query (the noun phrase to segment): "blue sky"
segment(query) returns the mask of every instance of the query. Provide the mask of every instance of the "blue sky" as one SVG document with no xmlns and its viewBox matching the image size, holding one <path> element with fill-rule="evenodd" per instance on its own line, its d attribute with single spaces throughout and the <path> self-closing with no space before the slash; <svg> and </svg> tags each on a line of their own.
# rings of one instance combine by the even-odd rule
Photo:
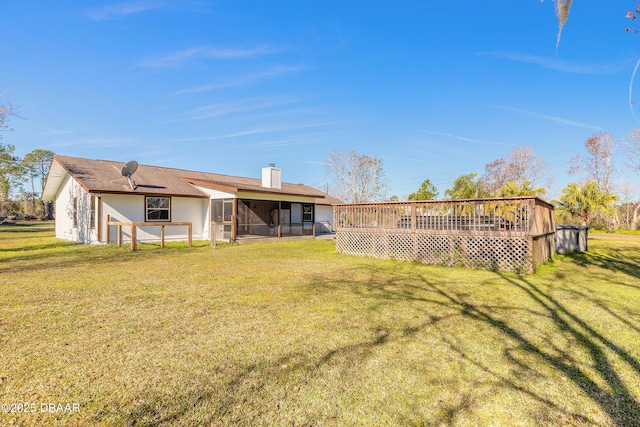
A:
<svg viewBox="0 0 640 427">
<path fill-rule="evenodd" d="M 332 150 L 355 151 L 383 159 L 391 195 L 408 195 L 428 177 L 443 194 L 458 175 L 483 171 L 485 164 L 508 154 L 515 146 L 532 145 L 552 167 L 555 183 L 548 198 L 556 197 L 561 187 L 577 177 L 567 175 L 569 158 L 583 152 L 583 142 L 596 131 L 612 132 L 621 142 L 640 122 L 640 86 L 634 91 L 633 71 L 640 56 L 640 34 L 626 33 L 626 13 L 634 1 L 576 0 L 557 49 L 557 24 L 552 1 L 524 0 L 469 2 L 400 1 L 199 1 L 147 0 L 115 2 L 5 0 L 0 4 L 1 42 L 0 90 L 9 89 L 3 100 L 19 106 L 21 118 L 12 120 L 13 132 L 3 135 L 3 142 L 15 145 L 18 156 L 40 147 L 65 155 L 142 163 L 259 178 L 261 168 L 272 162 L 283 170 L 283 180 L 324 187 L 328 181 L 324 161 Z M 626 171 L 624 181 L 638 186 L 638 176 Z M 621 148 L 615 160 L 621 168 L 625 160 Z"/>
</svg>

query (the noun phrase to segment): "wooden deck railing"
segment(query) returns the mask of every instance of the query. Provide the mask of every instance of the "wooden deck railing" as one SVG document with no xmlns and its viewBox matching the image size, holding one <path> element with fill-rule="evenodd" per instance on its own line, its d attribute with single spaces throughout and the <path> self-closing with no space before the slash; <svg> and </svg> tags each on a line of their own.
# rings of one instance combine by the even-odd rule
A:
<svg viewBox="0 0 640 427">
<path fill-rule="evenodd" d="M 358 228 L 388 230 L 403 230 L 424 231 L 433 234 L 473 234 L 499 236 L 531 236 L 553 231 L 552 206 L 539 199 L 531 197 L 525 198 L 431 201 L 391 202 L 371 204 L 339 205 L 335 207 L 335 219 L 336 229 L 349 229 Z"/>
<path fill-rule="evenodd" d="M 137 250 L 137 227 L 144 227 L 157 226 L 161 227 L 161 237 L 160 235 L 161 248 L 164 249 L 165 245 L 165 226 L 186 226 L 188 233 L 188 246 L 192 247 L 192 222 L 135 222 L 115 221 L 111 221 L 109 214 L 107 217 L 106 238 L 106 243 L 109 244 L 110 238 L 109 226 L 117 226 L 117 243 L 120 247 L 122 244 L 122 227 L 125 226 L 131 227 L 131 251 Z"/>
</svg>

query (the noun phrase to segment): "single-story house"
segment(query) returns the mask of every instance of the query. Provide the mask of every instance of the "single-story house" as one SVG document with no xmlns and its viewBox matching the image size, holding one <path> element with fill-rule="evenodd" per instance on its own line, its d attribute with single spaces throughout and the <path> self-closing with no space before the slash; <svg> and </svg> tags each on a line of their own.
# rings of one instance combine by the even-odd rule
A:
<svg viewBox="0 0 640 427">
<path fill-rule="evenodd" d="M 128 163 L 55 155 L 50 168 L 42 198 L 55 202 L 55 237 L 78 242 L 95 244 L 116 242 L 116 226 L 107 223 L 137 223 L 136 241 L 158 241 L 162 236 L 167 240 L 185 240 L 189 237 L 184 224 L 189 223 L 194 239 L 235 241 L 254 238 L 308 236 L 333 230 L 333 203 L 340 201 L 311 186 L 281 182 L 281 171 L 272 164 L 262 170 L 262 179 L 241 177 L 155 166 L 139 165 L 133 161 Z M 124 241 L 131 239 L 130 230 L 122 226 Z"/>
</svg>

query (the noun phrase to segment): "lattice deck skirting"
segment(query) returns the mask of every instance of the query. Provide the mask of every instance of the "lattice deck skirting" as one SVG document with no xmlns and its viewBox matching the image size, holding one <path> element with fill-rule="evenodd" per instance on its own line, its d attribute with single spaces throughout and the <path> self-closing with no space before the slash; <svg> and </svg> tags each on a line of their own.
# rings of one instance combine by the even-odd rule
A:
<svg viewBox="0 0 640 427">
<path fill-rule="evenodd" d="M 427 264 L 456 265 L 497 270 L 508 270 L 520 272 L 532 272 L 535 265 L 543 263 L 555 253 L 554 233 L 555 229 L 553 206 L 535 197 L 517 197 L 458 200 L 430 201 L 409 201 L 335 205 L 334 210 L 334 221 L 336 229 L 336 244 L 338 252 L 355 255 L 420 261 Z"/>
<path fill-rule="evenodd" d="M 386 231 L 382 230 L 343 229 L 336 232 L 336 247 L 338 252 L 345 254 L 390 259 L 413 260 L 423 263 L 452 266 L 462 266 L 495 270 L 523 272 L 532 272 L 534 265 L 545 262 L 553 253 L 553 235 L 533 237 L 525 236 L 492 236 L 453 234 L 432 234 L 421 232 L 399 232 L 395 230 Z"/>
</svg>

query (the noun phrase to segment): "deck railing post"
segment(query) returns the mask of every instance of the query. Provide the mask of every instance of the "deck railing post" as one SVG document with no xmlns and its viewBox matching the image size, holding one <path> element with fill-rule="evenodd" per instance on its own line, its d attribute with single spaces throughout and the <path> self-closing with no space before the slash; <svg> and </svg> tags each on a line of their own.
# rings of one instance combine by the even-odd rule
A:
<svg viewBox="0 0 640 427">
<path fill-rule="evenodd" d="M 110 241 L 110 235 L 109 230 L 110 228 L 109 223 L 111 219 L 111 217 L 109 213 L 106 218 L 106 242 L 104 242 L 108 245 Z"/>
<path fill-rule="evenodd" d="M 417 214 L 416 210 L 417 206 L 416 202 L 414 202 L 410 204 L 411 214 L 411 229 L 416 231 L 417 227 Z"/>
<path fill-rule="evenodd" d="M 137 247 L 137 241 L 136 243 L 137 237 L 137 227 L 134 225 L 132 225 L 131 228 L 131 251 L 136 251 Z"/>
</svg>

